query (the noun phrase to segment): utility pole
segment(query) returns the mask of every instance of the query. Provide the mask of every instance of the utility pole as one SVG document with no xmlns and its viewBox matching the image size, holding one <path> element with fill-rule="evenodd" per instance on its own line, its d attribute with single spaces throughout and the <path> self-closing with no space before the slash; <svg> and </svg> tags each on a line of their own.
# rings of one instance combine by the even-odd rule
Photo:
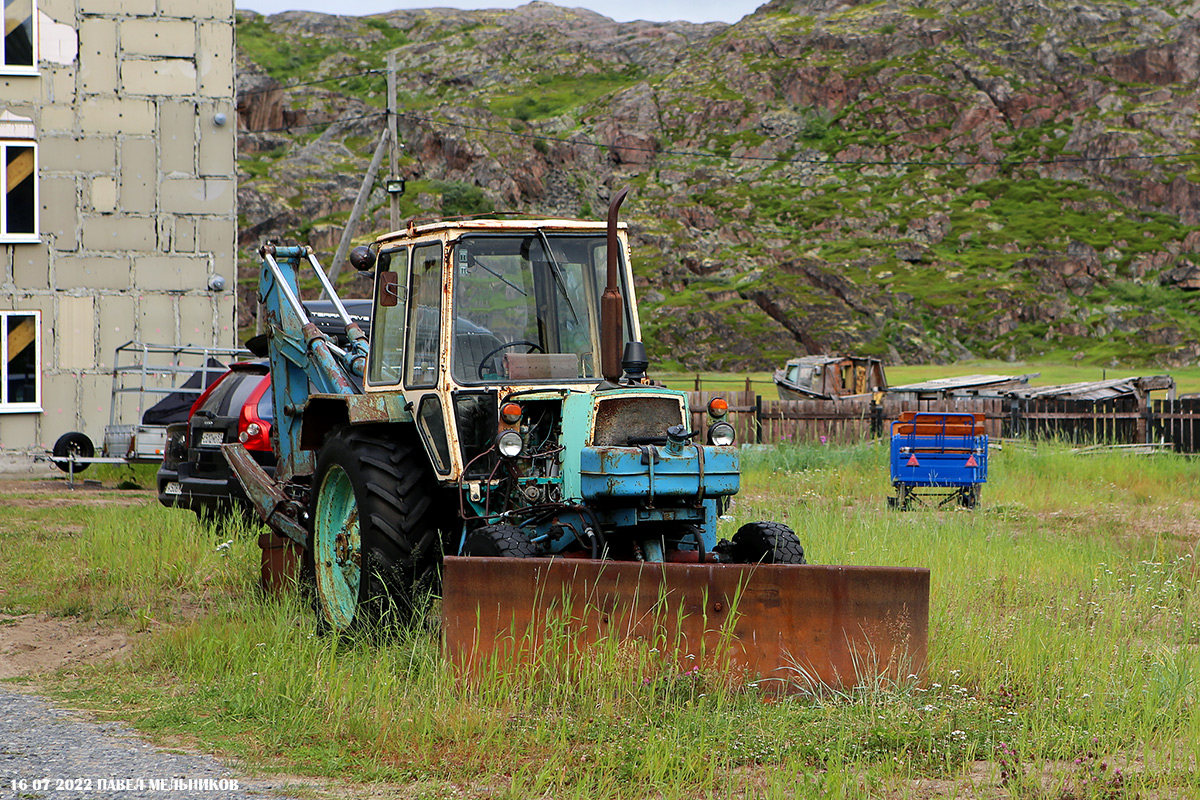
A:
<svg viewBox="0 0 1200 800">
<path fill-rule="evenodd" d="M 390 137 L 390 157 L 388 178 L 392 181 L 399 178 L 398 170 L 399 152 L 401 145 L 399 141 L 397 115 L 398 109 L 397 96 L 396 49 L 388 52 L 387 82 L 388 130 Z M 390 214 L 390 230 L 394 231 L 399 229 L 401 225 L 400 216 L 400 193 L 392 191 L 389 184 Z"/>
<path fill-rule="evenodd" d="M 328 277 L 333 284 L 340 272 L 356 228 L 376 179 L 386 147 L 390 153 L 390 175 L 384 182 L 390 199 L 390 230 L 394 231 L 400 228 L 399 200 L 404 190 L 404 181 L 398 177 L 399 144 L 397 126 L 397 114 L 396 49 L 388 52 L 387 87 L 387 128 L 383 131 L 368 170 L 329 269 Z"/>
<path fill-rule="evenodd" d="M 370 192 L 374 185 L 383 156 L 385 147 L 390 139 L 388 131 L 384 130 L 381 134 L 380 140 L 351 212 L 328 272 L 328 276 L 331 284 L 335 282 L 340 272 L 356 228 L 365 208 Z"/>
</svg>

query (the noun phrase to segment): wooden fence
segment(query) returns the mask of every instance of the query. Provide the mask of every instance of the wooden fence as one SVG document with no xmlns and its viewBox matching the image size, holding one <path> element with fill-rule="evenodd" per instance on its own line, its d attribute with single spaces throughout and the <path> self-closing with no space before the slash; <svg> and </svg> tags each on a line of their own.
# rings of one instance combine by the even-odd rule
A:
<svg viewBox="0 0 1200 800">
<path fill-rule="evenodd" d="M 1156 442 L 1172 442 L 1178 451 L 1190 453 L 1200 452 L 1200 398 L 1188 398 L 1184 399 L 1153 401 L 1151 412 L 1147 421 L 1150 432 L 1150 440 Z"/>
<path fill-rule="evenodd" d="M 869 398 L 790 401 L 768 400 L 752 391 L 726 392 L 690 392 L 693 430 L 707 433 L 707 404 L 712 397 L 725 397 L 730 407 L 729 421 L 734 425 L 739 443 L 853 443 L 887 435 L 890 424 L 906 411 L 983 414 L 988 435 L 993 438 L 1054 438 L 1079 444 L 1118 444 L 1171 443 L 1178 452 L 1200 452 L 1200 399 L 1164 400 L 1142 405 L 1133 396 L 1100 401 L 1081 400 L 961 397 L 920 400 L 911 395 L 885 393 L 878 403 Z"/>
<path fill-rule="evenodd" d="M 1077 444 L 1092 443 L 1146 443 L 1146 411 L 1139 409 L 1137 398 L 1130 396 L 1099 401 L 1052 399 L 1009 399 L 1009 424 L 1004 434 L 1011 437 L 1054 438 Z"/>
</svg>

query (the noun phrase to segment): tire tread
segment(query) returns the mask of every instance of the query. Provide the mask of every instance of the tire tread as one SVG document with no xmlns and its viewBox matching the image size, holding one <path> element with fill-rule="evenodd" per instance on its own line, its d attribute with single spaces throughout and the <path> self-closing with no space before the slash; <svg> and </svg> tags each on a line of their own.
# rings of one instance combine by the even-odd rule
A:
<svg viewBox="0 0 1200 800">
<path fill-rule="evenodd" d="M 355 625 L 360 624 L 360 611 L 371 621 L 377 621 L 394 609 L 404 619 L 411 617 L 420 598 L 414 596 L 414 588 L 428 588 L 429 576 L 440 573 L 439 527 L 434 512 L 434 500 L 438 487 L 422 450 L 398 437 L 395 426 L 345 426 L 334 431 L 320 453 L 315 487 L 319 487 L 326 460 L 334 460 L 349 474 L 356 489 L 363 556 L 359 609 L 355 615 Z"/>
<path fill-rule="evenodd" d="M 781 523 L 769 521 L 758 521 L 743 525 L 735 534 L 732 541 L 734 560 L 744 563 L 806 564 L 804 549 L 797 536 L 791 528 Z"/>
</svg>

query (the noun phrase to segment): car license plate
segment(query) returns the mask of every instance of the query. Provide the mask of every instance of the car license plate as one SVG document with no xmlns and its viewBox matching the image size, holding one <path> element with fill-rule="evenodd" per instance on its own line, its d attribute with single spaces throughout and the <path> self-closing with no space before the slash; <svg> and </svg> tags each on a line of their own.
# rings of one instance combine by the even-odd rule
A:
<svg viewBox="0 0 1200 800">
<path fill-rule="evenodd" d="M 219 445 L 223 443 L 224 435 L 222 431 L 207 431 L 202 433 L 200 445 L 204 446 Z"/>
<path fill-rule="evenodd" d="M 165 488 L 165 494 L 172 495 L 182 495 L 182 487 L 180 482 L 168 482 Z"/>
</svg>

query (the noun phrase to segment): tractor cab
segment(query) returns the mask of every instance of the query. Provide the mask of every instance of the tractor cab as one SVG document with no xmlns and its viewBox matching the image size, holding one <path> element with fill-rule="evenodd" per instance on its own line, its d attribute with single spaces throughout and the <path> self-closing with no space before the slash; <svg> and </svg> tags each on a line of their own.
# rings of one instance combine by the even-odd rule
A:
<svg viewBox="0 0 1200 800">
<path fill-rule="evenodd" d="M 573 220 L 468 220 L 416 225 L 378 239 L 371 254 L 359 254 L 356 263 L 376 265 L 376 293 L 365 386 L 366 393 L 401 393 L 414 410 L 421 436 L 440 480 L 456 482 L 485 475 L 496 467 L 494 448 L 502 405 L 516 397 L 532 405 L 539 417 L 533 434 L 557 442 L 561 428 L 563 398 L 573 393 L 590 393 L 603 382 L 601 301 L 606 285 L 608 238 L 605 223 Z M 626 234 L 623 225 L 617 232 L 622 346 L 637 338 L 639 329 L 626 250 Z M 536 453 L 538 442 L 530 442 L 528 450 Z"/>
<path fill-rule="evenodd" d="M 368 385 L 393 392 L 400 383 L 406 388 L 438 386 L 448 389 L 500 385 L 597 384 L 601 379 L 601 304 L 608 250 L 604 225 L 577 221 L 544 220 L 440 223 L 413 227 L 378 240 L 376 303 Z M 638 323 L 632 297 L 622 229 L 619 237 L 624 330 L 636 340 Z"/>
<path fill-rule="evenodd" d="M 600 377 L 600 300 L 608 251 L 604 232 L 548 232 L 540 225 L 533 230 L 508 233 L 464 233 L 450 248 L 454 333 L 450 340 L 451 380 L 462 386 L 493 385 L 501 381 L 534 385 L 550 383 L 597 383 Z M 625 331 L 633 329 L 632 304 L 627 302 Z M 623 296 L 630 297 L 627 284 Z"/>
</svg>

